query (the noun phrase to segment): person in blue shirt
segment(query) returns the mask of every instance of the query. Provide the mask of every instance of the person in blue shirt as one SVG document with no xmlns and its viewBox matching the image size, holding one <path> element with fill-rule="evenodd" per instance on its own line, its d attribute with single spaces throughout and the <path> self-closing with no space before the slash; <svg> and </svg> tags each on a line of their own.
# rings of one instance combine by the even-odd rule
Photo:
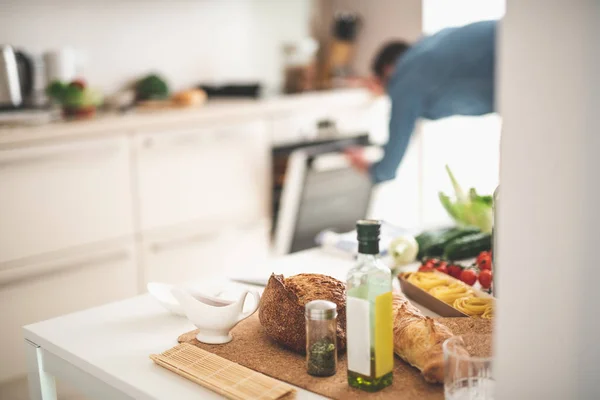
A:
<svg viewBox="0 0 600 400">
<path fill-rule="evenodd" d="M 378 162 L 370 166 L 359 150 L 349 150 L 348 155 L 351 163 L 359 170 L 369 173 L 373 182 L 378 183 L 393 179 L 405 153 L 418 118 L 434 120 L 457 115 L 470 116 L 478 116 L 494 112 L 495 64 L 496 33 L 497 21 L 482 21 L 460 27 L 444 29 L 433 35 L 422 39 L 411 46 L 403 42 L 392 42 L 384 46 L 375 57 L 372 68 L 377 80 L 386 90 L 391 100 L 391 117 L 389 125 L 389 139 L 384 148 L 384 157 Z"/>
</svg>

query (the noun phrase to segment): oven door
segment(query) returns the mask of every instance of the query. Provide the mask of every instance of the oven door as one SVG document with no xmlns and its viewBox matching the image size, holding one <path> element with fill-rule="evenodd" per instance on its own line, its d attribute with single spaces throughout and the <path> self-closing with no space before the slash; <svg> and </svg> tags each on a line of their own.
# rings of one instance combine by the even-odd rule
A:
<svg viewBox="0 0 600 400">
<path fill-rule="evenodd" d="M 328 144 L 296 150 L 291 155 L 286 173 L 280 205 L 279 216 L 275 228 L 275 238 L 274 249 L 277 256 L 316 247 L 315 238 L 318 233 L 326 229 L 341 233 L 354 229 L 357 220 L 365 218 L 369 209 L 373 186 L 368 175 L 359 172 L 352 168 L 343 153 L 344 147 Z M 381 149 L 377 147 L 365 146 L 365 153 L 370 160 L 375 161 L 381 157 Z"/>
</svg>

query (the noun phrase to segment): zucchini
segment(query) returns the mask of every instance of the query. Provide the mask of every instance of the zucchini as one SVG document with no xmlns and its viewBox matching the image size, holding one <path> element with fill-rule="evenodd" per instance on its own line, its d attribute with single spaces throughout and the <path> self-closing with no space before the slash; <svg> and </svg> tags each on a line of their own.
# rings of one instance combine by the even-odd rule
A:
<svg viewBox="0 0 600 400">
<path fill-rule="evenodd" d="M 441 229 L 426 231 L 423 232 L 417 236 L 415 238 L 419 246 L 419 252 L 417 257 L 420 258 L 424 255 L 424 251 L 435 241 L 439 240 L 440 237 L 450 231 L 451 231 L 457 228 L 441 228 Z"/>
<path fill-rule="evenodd" d="M 451 260 L 462 260 L 475 257 L 483 251 L 487 251 L 491 250 L 492 241 L 490 233 L 479 233 L 471 234 L 454 239 L 445 246 L 443 254 L 446 259 Z"/>
<path fill-rule="evenodd" d="M 427 257 L 438 257 L 443 255 L 445 247 L 454 240 L 458 238 L 480 232 L 479 228 L 469 227 L 456 227 L 452 228 L 447 228 L 425 232 L 415 238 L 419 244 L 419 251 L 418 258 Z"/>
</svg>

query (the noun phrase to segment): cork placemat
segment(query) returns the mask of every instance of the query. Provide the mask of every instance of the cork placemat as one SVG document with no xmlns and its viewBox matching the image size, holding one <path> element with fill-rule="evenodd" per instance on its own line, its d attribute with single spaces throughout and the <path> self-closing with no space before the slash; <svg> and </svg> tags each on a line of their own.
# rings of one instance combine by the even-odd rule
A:
<svg viewBox="0 0 600 400">
<path fill-rule="evenodd" d="M 345 354 L 339 357 L 337 374 L 331 377 L 319 378 L 307 375 L 304 356 L 289 351 L 272 341 L 264 332 L 257 314 L 241 322 L 232 332 L 234 339 L 229 343 L 222 345 L 211 345 L 198 342 L 195 337 L 197 330 L 182 334 L 177 340 L 181 343 L 189 343 L 234 362 L 277 379 L 330 398 L 339 399 L 375 399 L 432 400 L 444 400 L 443 385 L 428 384 L 424 381 L 419 371 L 396 357 L 394 372 L 394 382 L 391 386 L 377 393 L 367 393 L 348 386 L 346 370 L 347 364 Z M 467 318 L 439 318 L 438 320 L 450 328 L 455 334 L 476 333 L 492 333 L 492 326 L 490 320 Z"/>
</svg>

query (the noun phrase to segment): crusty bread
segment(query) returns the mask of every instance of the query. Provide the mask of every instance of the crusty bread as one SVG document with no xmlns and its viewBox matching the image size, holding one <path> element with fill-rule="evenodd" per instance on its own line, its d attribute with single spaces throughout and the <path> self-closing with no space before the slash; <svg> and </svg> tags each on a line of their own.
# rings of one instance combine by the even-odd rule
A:
<svg viewBox="0 0 600 400">
<path fill-rule="evenodd" d="M 394 322 L 393 326 L 394 338 L 394 352 L 405 361 L 420 370 L 425 380 L 432 383 L 444 381 L 444 364 L 442 344 L 447 339 L 453 336 L 452 332 L 445 326 L 430 318 L 426 317 L 401 294 L 393 293 Z"/>
<path fill-rule="evenodd" d="M 268 336 L 278 343 L 298 353 L 305 353 L 306 340 L 305 313 L 305 305 L 312 300 L 328 300 L 334 302 L 337 306 L 338 313 L 337 324 L 337 339 L 338 349 L 345 349 L 346 343 L 346 289 L 345 284 L 329 276 L 317 274 L 301 274 L 286 278 L 281 275 L 272 274 L 260 300 L 259 319 Z"/>
</svg>

